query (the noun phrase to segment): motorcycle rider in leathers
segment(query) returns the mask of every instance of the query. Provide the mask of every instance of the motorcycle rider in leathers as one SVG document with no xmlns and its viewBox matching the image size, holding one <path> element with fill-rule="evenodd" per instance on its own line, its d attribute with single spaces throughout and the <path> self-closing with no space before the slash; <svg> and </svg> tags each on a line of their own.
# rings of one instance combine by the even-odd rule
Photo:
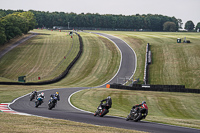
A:
<svg viewBox="0 0 200 133">
<path fill-rule="evenodd" d="M 105 99 L 101 100 L 102 103 L 105 101 L 107 102 L 103 104 L 102 105 L 101 103 L 101 107 L 104 107 L 108 105 L 110 109 L 112 105 L 112 100 L 110 96 L 109 96 Z"/>
<path fill-rule="evenodd" d="M 142 101 L 142 103 L 140 104 L 134 105 L 131 110 L 130 115 L 132 112 L 134 115 L 137 111 L 138 107 L 144 106 L 142 105 L 147 103 L 145 102 L 147 101 Z M 148 108 L 146 114 L 147 116 L 148 113 Z M 145 115 L 144 118 L 146 117 Z"/>
<path fill-rule="evenodd" d="M 31 94 L 31 95 L 34 94 L 32 95 L 37 96 L 37 90 L 34 90 Z"/>
<path fill-rule="evenodd" d="M 42 104 L 43 102 L 44 97 L 45 99 L 44 92 L 43 92 L 39 94 L 38 94 L 36 98 L 36 99 L 41 98 L 42 100 Z M 37 102 L 36 100 L 35 103 Z"/>
<path fill-rule="evenodd" d="M 54 93 L 56 94 L 52 94 L 49 96 L 53 99 L 55 97 L 57 97 L 57 100 L 60 101 L 60 99 L 59 92 Z M 56 103 L 57 103 L 57 102 L 56 101 Z"/>
</svg>

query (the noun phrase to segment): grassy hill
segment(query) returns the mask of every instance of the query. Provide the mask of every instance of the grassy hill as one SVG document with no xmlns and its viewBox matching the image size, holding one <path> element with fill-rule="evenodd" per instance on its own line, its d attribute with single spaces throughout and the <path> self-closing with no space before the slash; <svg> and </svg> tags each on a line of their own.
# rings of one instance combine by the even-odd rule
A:
<svg viewBox="0 0 200 133">
<path fill-rule="evenodd" d="M 134 77 L 143 79 L 145 51 L 146 43 L 150 43 L 153 56 L 153 61 L 150 67 L 150 83 L 155 84 L 184 84 L 189 88 L 200 88 L 199 82 L 200 68 L 196 67 L 200 64 L 199 46 L 200 39 L 198 33 L 176 33 L 154 32 L 104 32 L 106 33 L 114 35 L 124 40 L 135 50 L 137 57 L 137 69 Z M 27 79 L 29 81 L 37 81 L 38 75 L 47 79 L 59 74 L 61 70 L 67 66 L 67 62 L 74 57 L 77 49 L 78 39 L 74 35 L 74 47 L 72 47 L 72 39 L 64 32 L 42 30 L 35 30 L 33 31 L 43 33 L 24 43 L 0 59 L 0 81 L 15 81 L 19 76 L 28 74 Z M 172 124 L 190 127 L 200 128 L 199 121 L 200 116 L 199 111 L 199 94 L 170 93 L 152 92 L 144 92 L 117 90 L 108 90 L 107 94 L 104 87 L 99 89 L 93 89 L 90 91 L 86 90 L 74 95 L 72 100 L 76 100 L 77 96 L 81 97 L 81 100 L 88 100 L 86 97 L 93 101 L 88 107 L 90 111 L 95 111 L 100 99 L 104 98 L 109 94 L 114 98 L 115 104 L 109 114 L 125 117 L 130 110 L 131 106 L 145 100 L 147 101 L 150 108 L 150 112 L 148 118 L 149 121 L 153 121 Z M 118 68 L 120 59 L 120 55 L 118 50 L 112 42 L 102 37 L 92 34 L 79 32 L 83 39 L 84 47 L 84 51 L 81 57 L 71 70 L 68 76 L 60 82 L 54 84 L 41 86 L 10 86 L 0 85 L 0 103 L 9 102 L 18 97 L 28 93 L 35 89 L 40 90 L 55 88 L 93 86 L 101 85 L 110 79 L 116 72 Z M 18 126 L 23 128 L 10 127 L 10 131 L 26 132 L 27 128 L 23 126 L 25 122 L 38 120 L 42 121 L 43 125 L 39 125 L 36 123 L 29 123 L 28 129 L 29 128 L 38 126 L 40 127 L 51 128 L 51 124 L 54 124 L 60 122 L 60 120 L 54 120 L 50 122 L 50 124 L 45 123 L 46 118 L 42 118 L 15 116 L 8 114 L 0 113 L 0 122 L 4 129 L 8 129 L 7 124 L 12 124 L 18 122 Z M 189 44 L 177 44 L 175 39 L 185 37 L 193 43 Z M 104 128 L 91 127 L 91 132 L 100 130 L 108 132 L 108 130 Z M 70 56 L 67 60 L 63 61 L 63 57 L 71 50 L 75 52 L 70 52 Z M 69 127 L 61 122 L 61 128 L 64 129 Z M 74 101 L 75 106 L 83 108 Z M 73 129 L 76 124 L 72 123 L 71 130 Z M 57 69 L 59 63 L 64 64 Z M 91 125 L 84 125 L 87 129 Z M 59 129 L 59 125 L 58 127 L 54 127 L 54 129 Z M 118 132 L 129 132 L 127 131 L 120 131 Z M 183 109 L 183 113 L 179 111 Z M 116 129 L 112 131 L 116 133 Z"/>
<path fill-rule="evenodd" d="M 119 32 L 115 31 L 115 32 L 110 31 L 108 32 L 103 32 L 114 35 L 122 39 L 128 43 L 132 47 L 136 53 L 137 57 L 137 70 L 134 77 L 138 78 L 143 79 L 144 66 L 145 56 L 145 48 L 147 43 L 150 43 L 150 48 L 152 52 L 152 64 L 150 65 L 150 69 L 149 78 L 150 84 L 155 84 L 178 85 L 184 85 L 188 88 L 196 89 L 200 89 L 200 81 L 199 83 L 200 75 L 200 42 L 199 33 L 171 32 Z M 186 39 L 191 41 L 191 43 L 182 43 L 177 43 L 177 38 L 181 38 L 183 42 L 184 36 Z"/>
<path fill-rule="evenodd" d="M 120 38 L 127 42 L 134 50 L 137 56 L 137 69 L 134 77 L 137 78 L 143 79 L 144 66 L 145 56 L 145 48 L 147 43 L 150 43 L 153 57 L 152 58 L 152 63 L 150 66 L 150 84 L 173 84 L 186 85 L 187 88 L 193 88 L 200 89 L 199 75 L 200 69 L 198 66 L 200 65 L 200 54 L 199 52 L 200 48 L 199 41 L 200 43 L 199 33 L 182 33 L 160 32 L 131 32 L 103 31 L 103 33 L 111 34 Z M 198 94 L 173 93 L 132 91 L 124 90 L 117 90 L 100 88 L 100 89 L 85 90 L 78 93 L 74 95 L 71 100 L 73 104 L 79 108 L 86 109 L 86 107 L 88 111 L 94 112 L 98 105 L 99 101 L 103 99 L 109 95 L 113 98 L 114 105 L 110 111 L 110 115 L 125 117 L 129 112 L 132 106 L 139 103 L 144 100 L 148 102 L 149 108 L 149 115 L 146 119 L 149 121 L 189 127 L 200 128 L 199 122 L 200 116 L 199 111 L 199 106 L 198 106 L 200 99 Z M 190 44 L 182 43 L 177 43 L 177 38 L 183 38 L 185 37 L 192 42 Z M 77 97 L 81 98 L 81 103 L 89 103 L 86 101 L 93 101 L 88 104 L 77 104 L 80 103 Z"/>
<path fill-rule="evenodd" d="M 81 32 L 80 34 L 83 40 L 84 47 L 83 49 L 83 53 L 81 57 L 74 66 L 71 70 L 67 77 L 61 81 L 53 85 L 59 86 L 62 85 L 73 87 L 79 87 L 88 86 L 92 87 L 100 85 L 107 82 L 108 81 L 114 76 L 117 71 L 119 67 L 120 61 L 120 55 L 119 51 L 115 45 L 107 39 L 97 35 L 93 34 L 85 33 Z"/>
<path fill-rule="evenodd" d="M 77 35 L 74 34 L 73 39 L 68 35 L 68 37 L 65 33 L 56 31 L 38 30 L 35 31 L 40 33 L 40 34 L 25 42 L 15 48 L 0 59 L 0 66 L 1 64 L 0 73 L 0 77 L 2 77 L 8 79 L 12 81 L 17 80 L 18 76 L 24 76 L 25 74 L 27 82 L 34 81 L 38 81 L 38 77 L 40 77 L 42 81 L 43 80 L 54 78 L 54 77 L 59 75 L 62 71 L 66 69 L 66 66 L 68 66 L 70 62 L 74 59 L 77 54 L 79 50 L 79 41 Z"/>
<path fill-rule="evenodd" d="M 13 81 L 17 81 L 18 76 L 26 75 L 26 82 L 35 81 L 39 81 L 38 78 L 39 77 L 43 80 L 51 79 L 63 72 L 75 57 L 79 50 L 79 41 L 77 35 L 73 34 L 73 40 L 69 35 L 65 35 L 69 32 L 63 32 L 43 30 L 34 30 L 34 32 L 38 32 L 41 34 L 25 42 L 14 49 L 1 58 L 0 61 L 1 68 L 0 69 L 0 80 L 3 81 L 8 80 Z M 105 82 L 112 78 L 112 77 L 117 71 L 119 66 L 120 60 L 120 55 L 118 49 L 108 40 L 102 37 L 92 34 L 80 33 L 83 39 L 84 47 L 83 53 L 77 64 L 73 68 L 65 79 L 55 85 L 76 86 L 95 86 Z"/>
</svg>

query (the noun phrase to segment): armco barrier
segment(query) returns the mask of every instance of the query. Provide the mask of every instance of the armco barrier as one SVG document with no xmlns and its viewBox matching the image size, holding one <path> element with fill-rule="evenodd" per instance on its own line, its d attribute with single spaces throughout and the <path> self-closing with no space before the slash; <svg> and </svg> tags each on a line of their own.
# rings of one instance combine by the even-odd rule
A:
<svg viewBox="0 0 200 133">
<path fill-rule="evenodd" d="M 54 79 L 38 82 L 29 82 L 25 83 L 19 82 L 0 82 L 0 85 L 42 85 L 51 84 L 59 81 L 63 79 L 67 75 L 69 71 L 76 62 L 80 57 L 83 51 L 83 44 L 81 36 L 77 33 L 76 34 L 78 35 L 80 44 L 80 49 L 77 55 L 74 59 L 69 65 L 64 72 L 62 72 L 58 77 L 52 78 Z"/>
<path fill-rule="evenodd" d="M 134 90 L 149 91 L 153 91 L 168 92 L 178 92 L 193 93 L 200 93 L 200 89 L 188 89 L 184 87 L 186 86 L 182 85 L 149 85 L 135 84 L 131 87 L 132 86 L 126 86 L 119 84 L 110 84 L 110 88 L 121 89 L 130 90 Z"/>
</svg>

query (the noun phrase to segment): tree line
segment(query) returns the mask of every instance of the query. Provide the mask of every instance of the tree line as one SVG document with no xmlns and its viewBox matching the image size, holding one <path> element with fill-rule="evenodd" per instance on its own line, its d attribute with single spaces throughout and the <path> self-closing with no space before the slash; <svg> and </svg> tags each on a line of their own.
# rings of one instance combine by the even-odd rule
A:
<svg viewBox="0 0 200 133">
<path fill-rule="evenodd" d="M 0 10 L 0 45 L 5 44 L 3 43 L 7 42 L 13 38 L 17 36 L 22 36 L 20 35 L 28 33 L 28 31 L 32 30 L 36 25 L 36 20 L 33 13 L 29 11 L 27 12 L 11 12 L 11 14 L 5 14 L 5 12 L 1 12 Z"/>
<path fill-rule="evenodd" d="M 54 12 L 50 13 L 50 12 L 35 11 L 31 10 L 35 15 L 36 19 L 38 23 L 38 27 L 42 27 L 44 26 L 48 28 L 52 28 L 54 26 L 59 26 L 68 27 L 68 22 L 70 25 L 70 27 L 84 27 L 88 28 L 92 27 L 99 28 L 122 29 L 150 29 L 153 31 L 163 31 L 163 24 L 168 21 L 173 22 L 176 24 L 176 28 L 178 29 L 178 22 L 176 18 L 175 17 L 171 17 L 160 15 L 154 15 L 150 14 L 144 15 L 139 15 L 139 14 L 127 16 L 123 15 L 113 15 L 109 14 L 101 15 L 97 13 L 95 14 L 88 13 L 86 14 L 83 13 L 79 14 L 74 13 Z"/>
<path fill-rule="evenodd" d="M 149 14 L 145 15 L 145 14 L 141 15 L 139 14 L 126 16 L 124 15 L 113 15 L 109 14 L 101 15 L 97 13 L 93 14 L 89 13 L 85 14 L 84 13 L 78 14 L 71 12 L 72 13 L 56 12 L 49 12 L 30 10 L 26 12 L 22 10 L 4 10 L 0 9 L 0 44 L 4 43 L 12 38 L 17 35 L 21 35 L 22 33 L 26 33 L 30 30 L 34 28 L 43 28 L 41 27 L 52 28 L 55 26 L 68 27 L 70 24 L 70 28 L 78 27 L 93 28 L 106 28 L 115 30 L 116 29 L 144 29 L 154 31 L 177 31 L 181 27 L 182 21 L 181 19 L 177 19 L 174 17 L 165 16 L 156 14 Z M 195 26 L 192 21 L 187 21 L 184 29 L 193 30 Z M 199 22 L 195 28 L 200 28 L 200 24 Z"/>
<path fill-rule="evenodd" d="M 144 15 L 138 15 L 140 14 L 126 16 L 124 15 L 113 15 L 109 14 L 101 15 L 97 13 L 95 14 L 88 13 L 86 14 L 83 13 L 79 14 L 74 13 L 54 12 L 50 13 L 50 12 L 39 11 L 29 10 L 30 13 L 31 11 L 34 15 L 38 24 L 36 27 L 44 27 L 51 28 L 54 26 L 59 26 L 68 27 L 68 22 L 70 25 L 70 27 L 87 27 L 85 28 L 91 27 L 100 28 L 121 29 L 149 29 L 153 31 L 163 31 L 163 24 L 166 22 L 173 22 L 176 26 L 176 31 L 178 28 L 178 21 L 175 17 L 171 17 L 155 14 L 156 15 L 150 14 Z M 19 10 L 15 11 L 11 10 L 0 10 L 0 17 L 15 12 L 23 12 L 23 10 Z"/>
</svg>

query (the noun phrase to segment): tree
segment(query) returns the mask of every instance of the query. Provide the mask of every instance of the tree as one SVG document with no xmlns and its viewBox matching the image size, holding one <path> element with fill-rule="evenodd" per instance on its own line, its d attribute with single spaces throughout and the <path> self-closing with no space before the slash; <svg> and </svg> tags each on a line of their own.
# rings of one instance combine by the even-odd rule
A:
<svg viewBox="0 0 200 133">
<path fill-rule="evenodd" d="M 200 29 L 200 22 L 198 22 L 196 26 L 195 30 Z"/>
<path fill-rule="evenodd" d="M 174 22 L 170 22 L 168 21 L 163 24 L 163 29 L 164 31 L 168 31 L 172 32 L 176 31 L 176 24 Z"/>
<path fill-rule="evenodd" d="M 178 28 L 182 29 L 182 24 L 183 24 L 181 19 L 177 19 L 178 23 Z"/>
<path fill-rule="evenodd" d="M 4 44 L 6 41 L 5 29 L 1 18 L 0 21 L 0 45 Z"/>
<path fill-rule="evenodd" d="M 22 36 L 20 35 L 25 34 L 30 30 L 32 30 L 35 26 L 36 25 L 36 21 L 34 17 L 34 14 L 30 12 L 13 12 L 15 13 L 9 14 L 1 18 L 0 19 L 0 44 L 4 44 L 7 40 L 8 41 L 13 38 L 17 36 Z"/>
<path fill-rule="evenodd" d="M 28 11 L 29 12 L 24 12 L 19 15 L 25 17 L 26 21 L 25 19 L 26 23 L 27 21 L 28 31 L 30 30 L 33 30 L 34 28 L 37 24 L 34 14 L 32 12 Z"/>
<path fill-rule="evenodd" d="M 195 26 L 194 27 L 194 23 L 190 20 L 191 21 L 187 21 L 185 25 L 185 29 L 187 29 L 189 31 L 193 30 Z"/>
</svg>

